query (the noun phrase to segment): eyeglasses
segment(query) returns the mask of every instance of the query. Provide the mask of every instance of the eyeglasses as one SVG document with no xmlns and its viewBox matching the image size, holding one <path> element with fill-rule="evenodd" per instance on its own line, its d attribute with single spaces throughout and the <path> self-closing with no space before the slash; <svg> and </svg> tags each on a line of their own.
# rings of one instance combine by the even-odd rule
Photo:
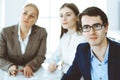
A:
<svg viewBox="0 0 120 80">
<path fill-rule="evenodd" d="M 101 30 L 104 25 L 99 23 L 95 23 L 97 24 L 93 24 L 92 26 L 88 25 L 84 25 L 82 28 L 82 31 L 85 32 L 90 32 L 91 28 L 95 30 L 96 31 L 97 31 Z"/>
</svg>

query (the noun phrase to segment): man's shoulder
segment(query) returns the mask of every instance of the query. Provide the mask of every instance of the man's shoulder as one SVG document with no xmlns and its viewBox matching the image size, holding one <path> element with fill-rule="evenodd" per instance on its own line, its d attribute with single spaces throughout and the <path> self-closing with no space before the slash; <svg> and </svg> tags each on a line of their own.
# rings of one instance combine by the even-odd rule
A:
<svg viewBox="0 0 120 80">
<path fill-rule="evenodd" d="M 85 43 L 81 43 L 77 46 L 80 48 L 90 47 L 89 43 L 87 42 L 83 42 Z"/>
<path fill-rule="evenodd" d="M 114 40 L 109 40 L 109 47 L 111 52 L 114 53 L 114 52 L 119 54 L 120 57 L 119 51 L 120 53 L 120 42 L 112 41 Z"/>
<path fill-rule="evenodd" d="M 78 53 L 80 50 L 80 52 L 84 51 L 88 51 L 90 48 L 90 47 L 89 43 L 85 42 L 86 43 L 80 43 L 77 48 Z"/>
<path fill-rule="evenodd" d="M 115 47 L 120 47 L 120 42 L 119 42 L 112 40 L 108 39 L 109 41 L 110 46 Z"/>
</svg>

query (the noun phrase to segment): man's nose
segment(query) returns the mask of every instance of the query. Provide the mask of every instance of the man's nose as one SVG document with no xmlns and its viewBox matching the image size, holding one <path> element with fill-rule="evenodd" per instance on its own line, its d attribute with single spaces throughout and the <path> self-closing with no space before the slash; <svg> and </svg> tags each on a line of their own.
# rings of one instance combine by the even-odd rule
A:
<svg viewBox="0 0 120 80">
<path fill-rule="evenodd" d="M 93 33 L 95 33 L 95 29 L 92 27 L 91 26 L 90 31 L 91 35 Z"/>
</svg>

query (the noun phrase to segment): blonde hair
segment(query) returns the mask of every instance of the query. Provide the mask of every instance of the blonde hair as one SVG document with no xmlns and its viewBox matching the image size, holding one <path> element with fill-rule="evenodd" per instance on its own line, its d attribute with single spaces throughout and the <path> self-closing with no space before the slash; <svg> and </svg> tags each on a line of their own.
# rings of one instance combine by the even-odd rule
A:
<svg viewBox="0 0 120 80">
<path fill-rule="evenodd" d="M 30 6 L 34 7 L 37 11 L 37 18 L 39 15 L 39 9 L 35 4 L 31 3 L 28 3 L 24 5 L 23 9 L 29 6 Z"/>
</svg>

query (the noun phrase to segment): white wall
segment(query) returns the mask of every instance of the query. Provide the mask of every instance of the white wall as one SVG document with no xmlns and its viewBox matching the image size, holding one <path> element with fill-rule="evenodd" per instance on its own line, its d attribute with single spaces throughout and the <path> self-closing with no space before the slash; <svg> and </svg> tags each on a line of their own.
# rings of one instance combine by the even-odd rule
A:
<svg viewBox="0 0 120 80">
<path fill-rule="evenodd" d="M 0 28 L 2 25 L 2 0 L 0 0 L 0 19 L 1 17 L 0 22 Z"/>
<path fill-rule="evenodd" d="M 5 23 L 4 27 L 12 25 L 17 23 L 18 21 L 18 17 L 19 19 L 20 12 L 23 6 L 26 2 L 31 2 L 36 3 L 40 10 L 40 14 L 37 24 L 41 26 L 46 28 L 48 33 L 47 49 L 51 51 L 52 50 L 53 52 L 56 48 L 58 43 L 59 43 L 60 27 L 59 13 L 59 9 L 62 4 L 66 2 L 71 2 L 75 3 L 79 8 L 81 13 L 86 7 L 91 6 L 97 6 L 104 10 L 107 14 L 109 18 L 110 28 L 108 29 L 115 30 L 120 30 L 120 14 L 119 16 L 120 10 L 120 0 L 107 0 L 103 1 L 95 0 L 18 0 L 20 1 L 16 0 L 0 0 L 0 18 L 3 16 L 1 16 L 2 14 L 1 13 L 2 9 L 1 4 L 2 6 L 2 1 L 6 2 L 5 3 L 4 6 L 5 4 L 5 10 L 4 8 L 5 12 L 4 17 Z M 0 27 L 2 22 L 0 19 Z M 107 5 L 107 10 L 106 7 L 106 3 Z M 57 5 L 55 4 L 58 3 Z M 79 2 L 76 2 L 77 1 Z"/>
<path fill-rule="evenodd" d="M 27 0 L 18 0 L 20 1 L 16 0 L 4 0 L 5 2 L 4 6 L 5 4 L 5 22 L 4 20 L 5 24 L 5 27 L 8 26 L 15 24 L 18 22 L 18 17 L 19 19 L 20 12 L 23 6 L 26 1 Z"/>
<path fill-rule="evenodd" d="M 107 13 L 109 18 L 110 30 L 116 30 L 114 31 L 119 30 L 120 32 L 120 0 L 107 0 Z"/>
</svg>

